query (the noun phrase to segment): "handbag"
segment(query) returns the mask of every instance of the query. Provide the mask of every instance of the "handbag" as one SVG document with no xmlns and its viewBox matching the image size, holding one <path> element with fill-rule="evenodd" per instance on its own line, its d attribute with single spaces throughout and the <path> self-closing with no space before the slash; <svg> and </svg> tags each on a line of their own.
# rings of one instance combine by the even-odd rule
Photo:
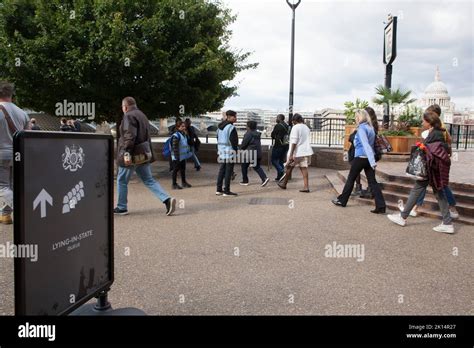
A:
<svg viewBox="0 0 474 348">
<path fill-rule="evenodd" d="M 153 156 L 149 140 L 145 142 L 141 143 L 134 146 L 132 153 L 132 162 L 134 165 L 138 165 L 150 162 Z"/>
<path fill-rule="evenodd" d="M 387 138 L 383 135 L 378 135 L 377 133 L 375 140 L 375 145 L 376 149 L 378 147 L 380 152 L 383 153 L 387 153 L 392 152 L 393 149 L 390 143 Z"/>
<path fill-rule="evenodd" d="M 390 143 L 387 138 L 383 135 L 378 135 L 378 133 L 375 137 L 374 152 L 376 162 L 377 162 L 381 159 L 383 154 L 387 153 L 392 152 L 393 149 Z"/>
<path fill-rule="evenodd" d="M 418 180 L 427 180 L 428 174 L 425 153 L 418 146 L 414 146 L 411 151 L 411 155 L 406 170 L 407 175 L 414 178 Z"/>
</svg>

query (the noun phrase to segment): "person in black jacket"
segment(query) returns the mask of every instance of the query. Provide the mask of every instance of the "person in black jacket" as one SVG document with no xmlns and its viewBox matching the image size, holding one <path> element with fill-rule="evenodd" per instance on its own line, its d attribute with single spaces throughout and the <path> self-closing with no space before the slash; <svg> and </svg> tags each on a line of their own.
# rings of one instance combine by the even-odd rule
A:
<svg viewBox="0 0 474 348">
<path fill-rule="evenodd" d="M 73 125 L 75 129 L 76 132 L 81 132 L 82 126 L 81 127 L 81 122 L 78 120 L 73 120 Z"/>
<path fill-rule="evenodd" d="M 192 157 L 195 167 L 196 171 L 199 171 L 201 169 L 201 165 L 199 160 L 196 154 L 199 150 L 200 145 L 201 143 L 198 136 L 197 135 L 195 129 L 192 125 L 190 118 L 186 118 L 185 121 L 186 130 L 189 141 L 190 148 L 192 152 Z"/>
<path fill-rule="evenodd" d="M 35 130 L 38 131 L 42 129 L 39 127 L 35 118 L 31 118 L 30 123 L 30 128 L 31 130 Z"/>
<path fill-rule="evenodd" d="M 119 215 L 128 215 L 127 205 L 128 185 L 129 180 L 134 171 L 155 196 L 165 204 L 166 208 L 166 215 L 170 215 L 175 211 L 176 199 L 171 197 L 166 193 L 158 182 L 153 178 L 151 170 L 151 164 L 154 160 L 153 155 L 150 161 L 142 164 L 134 165 L 132 161 L 132 157 L 134 153 L 134 149 L 143 144 L 149 143 L 151 153 L 151 142 L 149 132 L 149 122 L 145 114 L 138 109 L 134 98 L 130 97 L 125 97 L 122 102 L 122 110 L 124 114 L 119 130 L 120 137 L 118 143 L 117 155 L 118 169 L 117 180 L 118 202 L 117 206 L 114 210 L 114 214 Z"/>
<path fill-rule="evenodd" d="M 246 186 L 249 184 L 248 175 L 248 169 L 251 165 L 257 174 L 259 175 L 262 182 L 261 185 L 263 187 L 267 185 L 269 181 L 269 179 L 260 165 L 262 156 L 261 135 L 257 130 L 257 123 L 254 121 L 247 121 L 247 131 L 245 134 L 240 147 L 240 151 L 247 151 L 246 161 L 241 164 L 242 176 L 242 182 L 240 182 L 240 185 Z"/>
<path fill-rule="evenodd" d="M 68 124 L 68 120 L 67 119 L 63 117 L 60 121 L 60 131 L 68 132 L 72 132 L 73 130 L 73 128 Z"/>
<path fill-rule="evenodd" d="M 271 159 L 272 164 L 275 168 L 277 172 L 277 176 L 274 181 L 279 181 L 285 172 L 284 165 L 286 161 L 286 157 L 289 149 L 289 126 L 285 122 L 285 117 L 282 113 L 277 116 L 276 124 L 271 134 L 271 137 L 273 141 L 273 145 Z"/>
</svg>

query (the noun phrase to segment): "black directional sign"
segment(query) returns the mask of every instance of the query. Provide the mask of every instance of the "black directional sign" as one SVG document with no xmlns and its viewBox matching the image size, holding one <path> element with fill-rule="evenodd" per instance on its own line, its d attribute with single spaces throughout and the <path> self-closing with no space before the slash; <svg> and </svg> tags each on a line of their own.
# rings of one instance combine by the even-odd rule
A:
<svg viewBox="0 0 474 348">
<path fill-rule="evenodd" d="M 21 246 L 25 249 L 37 247 L 37 258 L 15 258 L 15 311 L 17 315 L 56 315 L 69 313 L 102 291 L 107 290 L 113 281 L 113 138 L 107 135 L 61 132 L 44 132 L 25 131 L 16 134 L 14 141 L 14 239 L 16 247 Z"/>
</svg>

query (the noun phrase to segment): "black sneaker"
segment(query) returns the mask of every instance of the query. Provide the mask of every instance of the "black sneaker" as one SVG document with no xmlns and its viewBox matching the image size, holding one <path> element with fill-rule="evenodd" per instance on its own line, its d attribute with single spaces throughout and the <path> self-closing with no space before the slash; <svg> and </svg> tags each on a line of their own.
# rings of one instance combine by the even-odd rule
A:
<svg viewBox="0 0 474 348">
<path fill-rule="evenodd" d="M 234 171 L 231 176 L 231 180 L 234 181 L 237 176 L 237 175 Z"/>
<path fill-rule="evenodd" d="M 172 215 L 175 210 L 176 204 L 176 199 L 174 198 L 168 198 L 164 203 L 166 207 L 166 215 L 168 216 Z"/>
<path fill-rule="evenodd" d="M 268 183 L 270 179 L 268 177 L 262 182 L 261 187 L 265 187 Z"/>
<path fill-rule="evenodd" d="M 172 187 L 172 189 L 175 189 L 173 190 L 178 189 L 183 189 L 183 187 L 182 187 L 178 184 L 173 184 Z"/>
<path fill-rule="evenodd" d="M 248 186 L 249 184 L 249 182 L 240 182 L 239 184 L 242 186 Z"/>
<path fill-rule="evenodd" d="M 222 196 L 223 195 L 223 191 L 216 191 L 216 195 L 218 196 Z"/>
<path fill-rule="evenodd" d="M 129 215 L 128 210 L 120 209 L 117 207 L 113 210 L 113 213 L 116 215 Z"/>
<path fill-rule="evenodd" d="M 230 191 L 228 192 L 224 192 L 223 195 L 225 197 L 234 197 L 239 195 L 236 193 L 230 192 Z"/>
<path fill-rule="evenodd" d="M 186 182 L 184 182 L 183 184 L 182 182 L 182 187 L 185 188 L 191 188 L 192 186 L 192 185 Z"/>
<path fill-rule="evenodd" d="M 197 170 L 195 171 L 200 171 L 201 167 L 202 166 L 199 166 L 195 168 Z"/>
</svg>

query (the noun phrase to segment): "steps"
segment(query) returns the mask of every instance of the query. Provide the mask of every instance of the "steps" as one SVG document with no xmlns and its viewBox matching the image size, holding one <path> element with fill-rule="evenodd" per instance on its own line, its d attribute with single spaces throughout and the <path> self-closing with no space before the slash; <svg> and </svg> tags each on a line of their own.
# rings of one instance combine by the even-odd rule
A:
<svg viewBox="0 0 474 348">
<path fill-rule="evenodd" d="M 404 203 L 406 202 L 414 182 L 414 180 L 406 176 L 400 175 L 390 175 L 380 170 L 377 170 L 377 180 L 382 190 L 388 208 L 398 211 L 398 200 L 402 199 Z M 474 225 L 474 185 L 452 183 L 450 185 L 457 203 L 456 207 L 460 215 L 455 221 L 464 223 L 470 225 Z M 428 187 L 423 206 L 418 209 L 418 215 L 434 218 L 441 219 L 438 203 L 432 192 L 431 187 Z M 349 170 L 326 175 L 326 177 L 331 184 L 334 190 L 339 194 L 342 192 Z M 374 205 L 373 199 L 366 199 L 352 196 L 351 198 L 365 204 Z M 363 171 L 361 177 L 363 187 L 367 188 L 367 180 Z"/>
</svg>

